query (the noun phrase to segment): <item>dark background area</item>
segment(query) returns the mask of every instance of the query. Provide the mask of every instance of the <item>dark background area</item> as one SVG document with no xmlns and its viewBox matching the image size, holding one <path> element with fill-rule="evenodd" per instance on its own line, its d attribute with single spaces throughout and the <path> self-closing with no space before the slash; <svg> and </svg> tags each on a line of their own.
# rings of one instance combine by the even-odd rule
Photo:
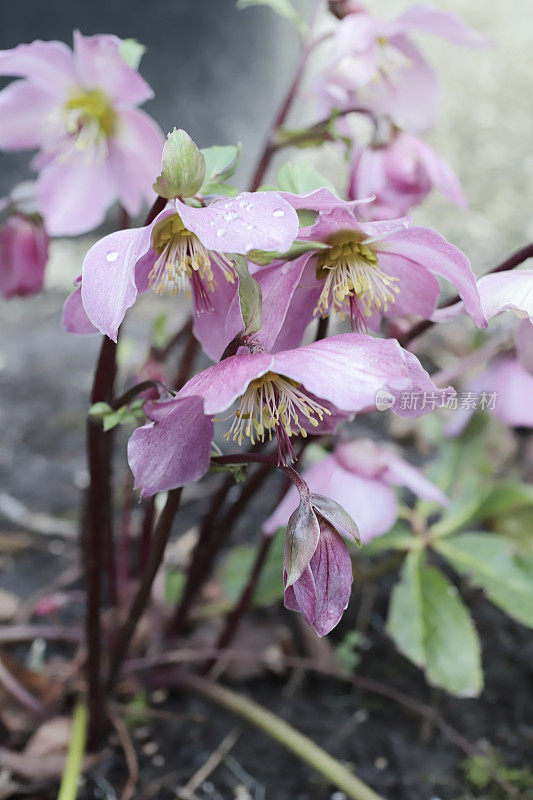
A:
<svg viewBox="0 0 533 800">
<path fill-rule="evenodd" d="M 44 40 L 60 39 L 72 46 L 72 32 L 76 27 L 84 34 L 113 33 L 122 38 L 135 38 L 147 47 L 139 69 L 155 92 L 156 97 L 142 107 L 157 120 L 165 133 L 174 126 L 185 128 L 201 147 L 217 144 L 229 144 L 241 141 L 243 145 L 242 176 L 247 175 L 285 87 L 289 84 L 298 55 L 298 36 L 291 26 L 267 8 L 254 7 L 240 11 L 235 8 L 235 0 L 148 0 L 73 2 L 66 0 L 19 0 L 5 7 L 0 32 L 0 48 L 5 49 L 40 38 Z M 17 182 L 30 175 L 26 153 L 0 153 L 0 194 L 5 194 Z M 12 79 L 0 79 L 2 88 Z M 304 0 L 303 5 L 309 7 L 309 0 Z"/>
</svg>

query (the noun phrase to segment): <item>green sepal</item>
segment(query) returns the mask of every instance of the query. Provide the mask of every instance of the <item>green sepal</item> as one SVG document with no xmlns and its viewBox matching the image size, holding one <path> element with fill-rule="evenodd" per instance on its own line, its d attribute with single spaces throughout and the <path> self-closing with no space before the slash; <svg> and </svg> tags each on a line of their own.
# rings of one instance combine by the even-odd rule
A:
<svg viewBox="0 0 533 800">
<path fill-rule="evenodd" d="M 197 193 L 204 181 L 206 170 L 206 162 L 204 156 L 188 134 L 183 130 L 174 128 L 168 135 L 164 145 L 163 152 L 161 173 L 152 186 L 159 196 L 168 199 L 173 199 L 179 197 L 192 197 Z"/>
<path fill-rule="evenodd" d="M 244 329 L 243 334 L 247 335 L 255 333 L 259 331 L 262 325 L 262 294 L 260 286 L 254 278 L 250 275 L 247 258 L 239 254 L 228 254 L 233 262 L 233 268 L 237 275 L 239 282 L 239 286 L 238 290 L 240 307 L 244 323 Z"/>
<path fill-rule="evenodd" d="M 143 56 L 146 51 L 146 47 L 133 38 L 120 40 L 119 47 L 119 52 L 122 58 L 130 68 L 137 70 Z"/>
<path fill-rule="evenodd" d="M 303 194 L 323 188 L 327 188 L 334 192 L 334 188 L 330 181 L 326 178 L 312 166 L 303 161 L 287 162 L 281 165 L 277 173 L 277 179 L 278 185 L 281 190 L 297 194 Z"/>
<path fill-rule="evenodd" d="M 267 265 L 277 260 L 290 261 L 294 260 L 304 254 L 314 251 L 328 249 L 328 245 L 321 242 L 313 241 L 306 241 L 296 240 L 289 250 L 283 253 L 272 251 L 251 250 L 248 254 L 248 259 L 254 263 L 262 266 Z"/>
<path fill-rule="evenodd" d="M 144 399 L 140 398 L 133 401 L 129 404 L 118 409 L 113 409 L 108 403 L 102 402 L 98 402 L 92 405 L 88 412 L 90 416 L 98 418 L 102 421 L 104 433 L 119 425 L 130 424 L 137 425 L 140 421 L 144 421 L 145 417 L 143 410 Z"/>
</svg>

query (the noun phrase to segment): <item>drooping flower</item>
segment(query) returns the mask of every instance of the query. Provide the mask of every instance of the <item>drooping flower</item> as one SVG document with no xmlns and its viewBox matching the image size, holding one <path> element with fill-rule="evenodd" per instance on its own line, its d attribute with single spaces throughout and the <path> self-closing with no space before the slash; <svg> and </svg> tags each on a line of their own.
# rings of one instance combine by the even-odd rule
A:
<svg viewBox="0 0 533 800">
<path fill-rule="evenodd" d="M 357 525 L 343 507 L 329 498 L 318 494 L 310 493 L 307 487 L 299 485 L 300 502 L 288 521 L 283 567 L 284 603 L 288 609 L 301 612 L 307 623 L 313 627 L 319 636 L 326 635 L 337 625 L 349 602 L 353 575 L 350 555 L 342 536 L 360 543 Z"/>
<path fill-rule="evenodd" d="M 359 210 L 367 201 L 344 202 L 326 188 L 301 196 L 282 193 L 296 208 L 314 209 L 319 214 L 312 225 L 300 231 L 299 239 L 326 243 L 327 249 L 314 249 L 291 262 L 276 262 L 253 272 L 263 291 L 264 306 L 273 298 L 265 316 L 270 315 L 269 340 L 262 343 L 268 348 L 279 349 L 298 345 L 309 322 L 316 316 L 326 316 L 334 311 L 351 319 L 353 329 L 379 328 L 380 318 L 413 314 L 425 318 L 431 317 L 441 293 L 437 274 L 452 283 L 464 299 L 466 309 L 479 327 L 484 327 L 486 322 L 470 263 L 464 254 L 432 229 L 412 226 L 409 218 L 361 223 Z"/>
<path fill-rule="evenodd" d="M 391 450 L 368 439 L 340 443 L 331 454 L 326 454 L 302 473 L 302 477 L 312 492 L 326 495 L 341 505 L 357 522 L 362 542 L 365 543 L 391 529 L 398 517 L 398 501 L 393 487 L 405 487 L 418 496 L 444 505 L 448 502 L 446 496 L 418 470 Z M 272 534 L 280 527 L 286 525 L 290 515 L 298 504 L 298 493 L 292 486 L 276 509 L 265 522 L 263 528 L 265 533 Z"/>
<path fill-rule="evenodd" d="M 509 352 L 495 356 L 480 374 L 466 383 L 465 389 L 480 399 L 480 406 L 504 423 L 513 427 L 533 427 L 533 405 L 530 400 L 533 395 L 533 270 L 518 270 L 484 275 L 478 282 L 479 292 L 486 315 L 490 319 L 504 312 L 511 311 L 521 320 L 508 333 L 514 333 L 514 345 Z M 462 431 L 475 411 L 471 407 L 459 409 L 446 430 L 451 435 L 456 435 Z M 458 303 L 442 315 L 448 319 L 454 317 L 463 310 L 463 303 Z"/>
<path fill-rule="evenodd" d="M 438 82 L 434 72 L 410 36 L 414 32 L 420 31 L 442 37 L 454 44 L 472 47 L 481 47 L 491 43 L 486 37 L 469 29 L 453 14 L 439 10 L 427 4 L 414 5 L 392 21 L 377 18 L 361 11 L 347 14 L 339 23 L 332 42 L 330 61 L 317 82 L 316 89 L 325 110 L 357 108 L 364 108 L 379 116 L 388 117 L 401 128 L 415 132 L 427 129 L 434 123 L 438 101 Z"/>
<path fill-rule="evenodd" d="M 298 234 L 298 217 L 291 205 L 274 192 L 241 193 L 235 198 L 219 198 L 202 208 L 194 208 L 177 199 L 168 204 L 149 226 L 115 232 L 96 243 L 88 252 L 83 263 L 81 289 L 72 294 L 64 313 L 65 328 L 75 333 L 80 301 L 87 318 L 98 330 L 115 340 L 126 311 L 134 302 L 138 294 L 151 288 L 160 293 L 176 294 L 182 292 L 192 297 L 195 314 L 194 331 L 208 354 L 216 358 L 243 325 L 240 312 L 228 318 L 228 309 L 237 293 L 237 281 L 230 254 L 245 254 L 251 249 L 287 250 Z"/>
<path fill-rule="evenodd" d="M 3 219 L 0 225 L 0 295 L 8 299 L 17 296 L 26 296 L 35 294 L 41 291 L 43 287 L 45 269 L 48 261 L 48 247 L 49 243 L 35 199 L 33 184 L 25 183 L 16 187 L 7 198 L 0 201 L 0 209 Z"/>
<path fill-rule="evenodd" d="M 389 143 L 379 146 L 356 147 L 353 154 L 348 193 L 351 199 L 375 196 L 375 200 L 371 204 L 359 207 L 363 218 L 374 220 L 395 218 L 408 214 L 411 209 L 420 204 L 433 189 L 438 190 L 452 202 L 461 207 L 466 207 L 466 199 L 457 177 L 449 165 L 426 143 L 410 134 L 397 132 Z"/>
<path fill-rule="evenodd" d="M 133 433 L 128 446 L 129 463 L 135 477 L 135 486 L 146 495 L 184 485 L 200 478 L 208 470 L 214 429 L 214 419 L 237 403 L 237 408 L 225 436 L 226 440 L 239 444 L 277 438 L 279 463 L 291 462 L 293 456 L 293 440 L 295 436 L 334 430 L 340 421 L 350 418 L 356 413 L 376 408 L 376 392 L 387 390 L 393 399 L 392 411 L 402 416 L 418 416 L 429 411 L 429 407 L 418 409 L 404 407 L 401 401 L 401 392 L 432 392 L 439 399 L 451 391 L 437 389 L 414 355 L 402 349 L 395 340 L 380 340 L 360 334 L 341 334 L 306 346 L 273 354 L 261 352 L 232 356 L 193 377 L 173 399 L 145 403 L 145 411 L 150 421 Z"/>
<path fill-rule="evenodd" d="M 0 132 L 0 148 L 7 150 L 39 149 L 33 165 L 39 170 L 38 185 L 41 208 L 49 235 L 74 235 L 93 229 L 103 221 L 107 209 L 118 200 L 131 215 L 139 214 L 143 201 L 152 198 L 152 183 L 159 169 L 163 138 L 161 131 L 154 121 L 137 107 L 154 95 L 136 69 L 128 65 L 121 54 L 121 41 L 114 35 L 98 35 L 87 37 L 75 30 L 73 51 L 60 41 L 43 42 L 39 40 L 0 52 L 0 75 L 20 77 L 0 92 L 0 114 L 3 120 Z"/>
</svg>

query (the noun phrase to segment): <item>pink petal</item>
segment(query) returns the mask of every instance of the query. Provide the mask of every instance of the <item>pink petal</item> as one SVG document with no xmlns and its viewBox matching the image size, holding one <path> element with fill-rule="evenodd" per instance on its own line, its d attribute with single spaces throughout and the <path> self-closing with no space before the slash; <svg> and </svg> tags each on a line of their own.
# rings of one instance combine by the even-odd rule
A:
<svg viewBox="0 0 533 800">
<path fill-rule="evenodd" d="M 312 624 L 315 617 L 315 612 L 317 601 L 317 596 L 314 578 L 312 572 L 308 566 L 299 579 L 294 584 L 284 589 L 285 603 L 286 607 L 292 610 L 300 611 L 308 624 Z"/>
<path fill-rule="evenodd" d="M 362 334 L 340 334 L 294 350 L 283 351 L 273 356 L 273 367 L 276 372 L 302 383 L 315 397 L 326 399 L 340 410 L 355 412 L 374 406 L 377 390 L 386 386 L 393 390 L 407 389 L 412 385 L 405 360 L 406 353 L 395 340 L 378 340 Z"/>
<path fill-rule="evenodd" d="M 353 577 L 351 558 L 342 537 L 328 524 L 321 523 L 321 533 L 318 545 L 310 563 L 310 568 L 313 575 L 316 589 L 316 598 L 315 613 L 312 624 L 319 636 L 327 635 L 338 623 L 349 602 Z M 302 602 L 298 596 L 298 589 L 294 588 L 301 610 Z"/>
<path fill-rule="evenodd" d="M 90 248 L 84 260 L 82 270 L 82 286 L 81 291 L 83 303 L 87 316 L 100 331 L 116 341 L 119 327 L 127 310 L 135 301 L 138 291 L 135 280 L 135 266 L 138 259 L 149 247 L 150 227 L 118 231 L 103 238 Z"/>
<path fill-rule="evenodd" d="M 274 357 L 265 353 L 232 356 L 194 376 L 183 388 L 178 394 L 178 397 L 198 396 L 204 398 L 204 407 L 206 415 L 210 416 L 226 409 L 232 405 L 235 400 L 243 394 L 250 381 L 263 375 L 273 368 Z"/>
<path fill-rule="evenodd" d="M 462 208 L 466 208 L 468 203 L 458 177 L 448 163 L 443 159 L 426 143 L 420 140 L 416 140 L 419 158 L 425 169 L 433 186 L 452 202 Z"/>
<path fill-rule="evenodd" d="M 56 158 L 41 171 L 38 181 L 39 199 L 48 232 L 53 236 L 66 236 L 75 235 L 92 230 L 103 222 L 107 210 L 117 197 L 117 187 L 113 177 L 108 170 L 106 160 L 87 160 L 83 154 L 64 160 Z"/>
<path fill-rule="evenodd" d="M 267 351 L 271 352 L 279 334 L 286 321 L 295 292 L 302 293 L 297 289 L 310 256 L 307 254 L 290 262 L 279 262 L 252 272 L 262 291 L 262 327 L 257 337 Z M 314 305 L 304 317 L 291 309 L 291 320 L 298 328 L 300 333 L 291 338 L 291 343 L 287 345 L 295 347 L 300 344 L 305 328 L 312 317 Z"/>
<path fill-rule="evenodd" d="M 129 66 L 122 57 L 119 51 L 120 39 L 113 35 L 101 34 L 85 37 L 78 31 L 74 31 L 74 51 L 78 75 L 84 88 L 99 88 L 105 92 L 117 108 L 136 106 L 153 97 L 153 91 L 136 70 Z"/>
<path fill-rule="evenodd" d="M 217 199 L 208 206 L 201 208 L 193 208 L 176 200 L 176 208 L 186 227 L 196 234 L 205 247 L 213 251 L 244 254 L 253 249 L 284 252 L 288 250 L 298 234 L 298 218 L 296 212 L 288 202 L 274 192 L 245 192 L 234 198 Z"/>
<path fill-rule="evenodd" d="M 161 164 L 161 156 L 164 139 L 160 128 L 145 112 L 138 110 L 125 110 L 120 113 L 118 130 L 114 138 L 109 142 L 110 156 L 110 168 L 113 172 L 119 193 L 119 200 L 130 215 L 135 216 L 141 211 L 143 201 L 152 202 L 155 197 L 152 185 L 160 170 Z"/>
<path fill-rule="evenodd" d="M 405 486 L 415 495 L 422 498 L 439 504 L 445 506 L 449 504 L 449 500 L 443 492 L 428 479 L 424 476 L 422 472 L 394 453 L 389 453 L 387 459 L 387 465 L 382 475 L 384 480 L 398 486 Z"/>
<path fill-rule="evenodd" d="M 40 292 L 43 287 L 44 275 L 48 259 L 48 239 L 42 225 L 35 224 L 30 220 L 20 215 L 15 215 L 8 218 L 0 228 L 0 295 L 6 298 L 17 296 L 27 296 Z"/>
<path fill-rule="evenodd" d="M 480 278 L 477 285 L 481 299 L 487 318 L 491 318 L 502 311 L 511 310 L 522 315 L 527 315 L 533 322 L 533 270 L 520 270 L 486 275 Z"/>
<path fill-rule="evenodd" d="M 486 327 L 487 322 L 481 303 L 474 274 L 467 258 L 460 250 L 452 245 L 436 232 L 428 228 L 414 227 L 409 229 L 390 234 L 387 239 L 379 242 L 374 248 L 378 254 L 391 253 L 404 258 L 409 261 L 417 263 L 450 281 L 457 289 L 465 304 L 466 309 L 478 327 Z"/>
<path fill-rule="evenodd" d="M 410 7 L 394 21 L 406 31 L 417 30 L 439 36 L 455 44 L 467 46 L 472 48 L 485 47 L 493 44 L 492 40 L 484 35 L 467 27 L 458 16 L 452 13 L 438 9 L 429 4 L 421 4 Z"/>
<path fill-rule="evenodd" d="M 432 273 L 423 265 L 396 255 L 385 252 L 379 252 L 379 266 L 386 274 L 398 279 L 395 285 L 399 290 L 384 316 L 389 317 L 394 317 L 406 314 L 415 314 L 425 319 L 430 318 L 436 307 L 440 294 L 440 286 L 438 281 Z"/>
<path fill-rule="evenodd" d="M 62 42 L 57 41 L 45 42 L 37 40 L 29 44 L 21 44 L 13 49 L 0 51 L 0 75 L 28 78 L 30 82 L 62 100 L 66 98 L 67 93 L 79 85 L 70 48 Z"/>
<path fill-rule="evenodd" d="M 157 422 L 152 422 L 135 430 L 128 443 L 128 461 L 135 478 L 135 489 L 140 489 L 143 496 L 150 496 L 160 491 L 164 491 L 180 487 L 198 480 L 209 468 L 210 450 L 213 433 L 213 422 L 204 416 L 202 399 L 195 397 L 190 397 L 185 399 L 175 398 L 167 409 L 167 414 Z"/>
<path fill-rule="evenodd" d="M 63 307 L 62 320 L 62 324 L 66 331 L 73 334 L 84 335 L 97 334 L 99 331 L 91 322 L 88 318 L 82 303 L 81 292 L 81 283 L 74 290 L 67 298 Z"/>
<path fill-rule="evenodd" d="M 57 105 L 57 98 L 45 91 L 39 87 L 22 80 L 13 82 L 0 92 L 0 117 L 2 121 L 0 129 L 0 148 L 7 150 L 16 150 L 33 149 L 41 146 L 44 129 L 44 121 Z"/>
<path fill-rule="evenodd" d="M 515 333 L 515 341 L 518 359 L 522 367 L 528 372 L 533 375 L 533 325 L 528 318 L 520 321 Z"/>
<path fill-rule="evenodd" d="M 201 344 L 204 351 L 213 361 L 218 361 L 226 347 L 243 328 L 244 324 L 238 300 L 238 284 L 236 279 L 234 283 L 228 282 L 220 269 L 215 262 L 211 262 L 216 285 L 214 291 L 208 295 L 212 308 L 206 311 L 196 307 L 193 322 L 193 330 L 195 336 Z"/>
</svg>

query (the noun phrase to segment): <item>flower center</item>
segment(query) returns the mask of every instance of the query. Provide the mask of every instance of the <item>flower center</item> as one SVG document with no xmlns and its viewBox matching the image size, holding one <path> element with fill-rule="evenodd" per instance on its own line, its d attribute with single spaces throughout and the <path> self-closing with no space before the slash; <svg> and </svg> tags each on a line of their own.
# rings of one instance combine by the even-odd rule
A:
<svg viewBox="0 0 533 800">
<path fill-rule="evenodd" d="M 195 234 L 186 229 L 178 214 L 164 218 L 152 231 L 152 243 L 158 257 L 149 275 L 149 285 L 159 294 L 168 294 L 172 297 L 183 292 L 189 299 L 193 294 L 197 311 L 212 310 L 208 294 L 213 292 L 216 284 L 213 277 L 212 262 L 219 266 L 226 280 L 233 283 L 235 276 L 231 265 L 223 255 L 206 249 Z"/>
<path fill-rule="evenodd" d="M 249 438 L 252 446 L 256 440 L 264 441 L 267 434 L 270 441 L 274 431 L 278 437 L 278 460 L 281 465 L 294 460 L 295 456 L 290 440 L 292 436 L 300 434 L 305 437 L 308 433 L 303 426 L 300 417 L 305 417 L 304 421 L 316 428 L 319 423 L 315 416 L 321 421 L 324 415 L 330 415 L 331 412 L 307 396 L 293 380 L 272 372 L 268 372 L 261 377 L 251 381 L 241 399 L 240 405 L 235 414 L 235 418 L 229 430 L 223 437 L 227 440 L 237 441 L 240 446 L 244 438 Z"/>
<path fill-rule="evenodd" d="M 364 316 L 368 317 L 375 311 L 386 312 L 400 289 L 395 285 L 397 278 L 388 275 L 380 270 L 377 254 L 368 246 L 352 240 L 337 242 L 328 250 L 322 252 L 318 257 L 316 274 L 318 279 L 324 279 L 324 285 L 314 312 L 326 317 L 331 308 L 342 315 L 349 313 L 352 320 L 352 326 L 359 330 L 365 328 Z"/>
<path fill-rule="evenodd" d="M 381 77 L 387 82 L 393 86 L 395 85 L 398 73 L 402 69 L 408 66 L 413 62 L 401 50 L 390 43 L 387 37 L 381 36 L 376 39 L 379 46 L 379 55 L 375 78 Z"/>
<path fill-rule="evenodd" d="M 72 149 L 81 151 L 94 150 L 98 154 L 107 156 L 107 141 L 115 133 L 117 116 L 109 100 L 102 91 L 95 89 L 94 90 L 80 91 L 70 97 L 63 107 L 63 121 L 70 139 Z"/>
</svg>

